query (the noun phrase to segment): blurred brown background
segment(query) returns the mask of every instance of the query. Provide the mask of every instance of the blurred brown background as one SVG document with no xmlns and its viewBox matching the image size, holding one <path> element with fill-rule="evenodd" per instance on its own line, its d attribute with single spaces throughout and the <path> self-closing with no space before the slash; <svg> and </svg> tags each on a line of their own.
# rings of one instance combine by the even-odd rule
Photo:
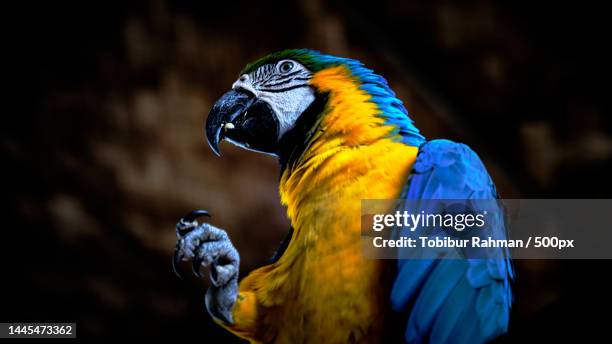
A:
<svg viewBox="0 0 612 344">
<path fill-rule="evenodd" d="M 223 158 L 214 157 L 204 140 L 203 121 L 214 101 L 228 89 L 245 63 L 263 55 L 283 48 L 306 47 L 359 59 L 387 78 L 427 138 L 444 137 L 469 144 L 482 156 L 504 198 L 611 198 L 612 126 L 609 109 L 608 47 L 610 28 L 608 11 L 582 2 L 525 4 L 484 1 L 245 1 L 155 1 L 109 2 L 104 1 L 27 3 L 5 10 L 5 52 L 17 61 L 5 65 L 7 74 L 16 74 L 18 80 L 8 85 L 16 94 L 13 107 L 5 107 L 0 145 L 3 161 L 5 191 L 1 311 L 1 321 L 77 321 L 80 338 L 138 337 L 177 338 L 198 336 L 200 342 L 237 341 L 211 322 L 202 305 L 206 283 L 191 277 L 181 281 L 171 273 L 170 258 L 175 240 L 174 225 L 181 215 L 199 207 L 212 212 L 212 223 L 228 230 L 242 257 L 241 275 L 266 262 L 289 227 L 277 195 L 278 167 L 275 159 L 223 145 Z M 518 280 L 510 334 L 499 341 L 568 339 L 568 335 L 583 337 L 602 332 L 596 312 L 605 308 L 611 264 L 606 261 L 517 261 Z"/>
</svg>

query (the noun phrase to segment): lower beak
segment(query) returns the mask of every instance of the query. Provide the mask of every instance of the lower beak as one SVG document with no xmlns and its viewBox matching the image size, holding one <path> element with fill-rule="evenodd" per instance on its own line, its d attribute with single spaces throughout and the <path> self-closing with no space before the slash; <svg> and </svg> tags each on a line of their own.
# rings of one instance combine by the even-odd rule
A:
<svg viewBox="0 0 612 344">
<path fill-rule="evenodd" d="M 215 104 L 211 110 L 206 121 L 205 130 L 208 142 L 211 148 L 216 155 L 220 155 L 219 143 L 226 136 L 226 132 L 230 130 L 234 130 L 236 126 L 235 122 L 238 117 L 246 112 L 255 100 L 253 95 L 244 91 L 236 90 L 231 90 L 223 95 Z"/>
</svg>

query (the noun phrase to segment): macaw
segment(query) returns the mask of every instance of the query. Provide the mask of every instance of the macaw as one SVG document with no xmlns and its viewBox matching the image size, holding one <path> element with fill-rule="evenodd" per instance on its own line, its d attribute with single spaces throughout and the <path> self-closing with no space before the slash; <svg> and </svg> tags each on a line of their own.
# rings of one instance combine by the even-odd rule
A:
<svg viewBox="0 0 612 344">
<path fill-rule="evenodd" d="M 361 249 L 361 199 L 498 199 L 495 187 L 481 160 L 468 146 L 446 140 L 426 140 L 413 123 L 406 109 L 385 80 L 357 60 L 333 56 L 304 48 L 273 53 L 245 66 L 232 86 L 213 106 L 206 121 L 205 130 L 209 146 L 220 156 L 220 142 L 224 140 L 249 150 L 278 157 L 281 173 L 279 187 L 280 197 L 291 223 L 289 234 L 270 263 L 251 272 L 238 283 L 240 256 L 225 231 L 208 223 L 199 223 L 196 218 L 209 213 L 197 210 L 178 221 L 174 265 L 192 259 L 194 273 L 201 277 L 201 267 L 208 268 L 211 284 L 205 295 L 206 308 L 216 322 L 238 336 L 254 343 L 369 343 L 393 341 L 412 343 L 477 343 L 489 341 L 507 331 L 512 300 L 511 288 L 514 275 L 509 254 L 503 251 L 481 259 L 366 259 Z"/>
</svg>

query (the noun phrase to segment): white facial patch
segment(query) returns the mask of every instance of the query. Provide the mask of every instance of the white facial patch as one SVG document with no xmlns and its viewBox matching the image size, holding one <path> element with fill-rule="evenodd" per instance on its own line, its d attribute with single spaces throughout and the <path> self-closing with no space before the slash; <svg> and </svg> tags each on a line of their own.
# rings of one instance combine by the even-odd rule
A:
<svg viewBox="0 0 612 344">
<path fill-rule="evenodd" d="M 314 90 L 310 87 L 301 87 L 277 93 L 269 92 L 260 92 L 259 99 L 268 103 L 273 110 L 279 122 L 279 139 L 288 131 L 293 128 L 298 118 L 308 107 L 315 99 Z"/>
<path fill-rule="evenodd" d="M 287 132 L 293 128 L 298 118 L 310 105 L 315 99 L 314 89 L 307 83 L 312 75 L 312 73 L 298 62 L 290 60 L 284 60 L 276 63 L 265 65 L 250 73 L 242 75 L 232 86 L 233 89 L 243 89 L 254 94 L 256 98 L 265 102 L 271 107 L 279 123 L 279 139 Z"/>
</svg>

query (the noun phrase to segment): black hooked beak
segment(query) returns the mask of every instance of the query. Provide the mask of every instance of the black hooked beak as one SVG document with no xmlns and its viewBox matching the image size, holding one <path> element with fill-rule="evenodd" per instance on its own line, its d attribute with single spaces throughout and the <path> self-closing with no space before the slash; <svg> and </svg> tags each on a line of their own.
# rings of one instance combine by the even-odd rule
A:
<svg viewBox="0 0 612 344">
<path fill-rule="evenodd" d="M 266 153 L 276 154 L 278 150 L 278 138 L 279 124 L 274 112 L 268 104 L 258 99 L 251 93 L 245 90 L 239 89 L 227 92 L 217 101 L 211 110 L 206 121 L 205 129 L 208 142 L 215 154 L 220 155 L 219 143 L 224 139 L 245 148 Z"/>
</svg>

